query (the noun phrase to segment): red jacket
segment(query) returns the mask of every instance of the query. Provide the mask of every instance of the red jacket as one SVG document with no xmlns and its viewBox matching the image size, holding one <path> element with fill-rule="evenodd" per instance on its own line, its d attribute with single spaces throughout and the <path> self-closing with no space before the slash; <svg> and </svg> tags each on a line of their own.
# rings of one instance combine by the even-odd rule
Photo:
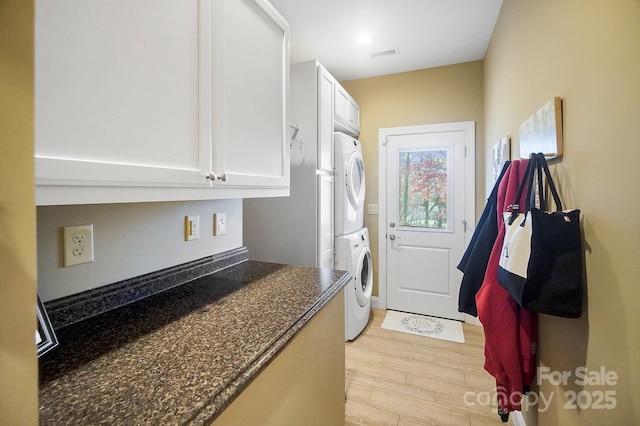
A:
<svg viewBox="0 0 640 426">
<path fill-rule="evenodd" d="M 503 287 L 499 284 L 497 275 L 500 255 L 505 231 L 502 215 L 513 202 L 525 171 L 528 160 L 513 160 L 500 184 L 497 207 L 498 235 L 492 250 L 482 285 L 476 296 L 478 317 L 484 328 L 485 340 L 485 362 L 484 367 L 496 380 L 499 408 L 508 411 L 519 411 L 521 398 L 524 392 L 528 389 L 535 377 L 537 337 L 537 313 L 521 308 Z M 524 205 L 523 199 L 519 205 Z"/>
</svg>

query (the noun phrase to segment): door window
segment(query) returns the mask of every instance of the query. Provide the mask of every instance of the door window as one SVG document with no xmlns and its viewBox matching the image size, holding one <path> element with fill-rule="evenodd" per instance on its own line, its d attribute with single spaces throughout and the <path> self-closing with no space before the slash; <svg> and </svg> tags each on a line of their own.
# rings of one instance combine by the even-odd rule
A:
<svg viewBox="0 0 640 426">
<path fill-rule="evenodd" d="M 398 157 L 399 185 L 398 209 L 400 226 L 417 228 L 448 229 L 449 225 L 449 211 L 448 207 L 449 193 L 449 154 L 448 149 L 427 149 L 423 150 L 399 150 Z"/>
</svg>

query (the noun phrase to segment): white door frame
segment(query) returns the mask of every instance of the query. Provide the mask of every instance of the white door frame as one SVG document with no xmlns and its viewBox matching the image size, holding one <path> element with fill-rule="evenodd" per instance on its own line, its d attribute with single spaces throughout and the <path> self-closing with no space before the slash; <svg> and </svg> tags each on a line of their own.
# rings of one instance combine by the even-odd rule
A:
<svg viewBox="0 0 640 426">
<path fill-rule="evenodd" d="M 380 205 L 378 227 L 378 296 L 374 308 L 387 309 L 387 209 L 386 203 L 387 197 L 386 183 L 387 179 L 387 137 L 417 133 L 432 132 L 465 131 L 465 165 L 464 169 L 465 205 L 464 213 L 466 223 L 465 248 L 472 235 L 475 222 L 475 183 L 476 179 L 475 168 L 475 121 L 469 121 L 465 122 L 458 122 L 387 128 L 379 128 L 379 171 L 378 186 L 379 192 L 378 201 Z"/>
</svg>

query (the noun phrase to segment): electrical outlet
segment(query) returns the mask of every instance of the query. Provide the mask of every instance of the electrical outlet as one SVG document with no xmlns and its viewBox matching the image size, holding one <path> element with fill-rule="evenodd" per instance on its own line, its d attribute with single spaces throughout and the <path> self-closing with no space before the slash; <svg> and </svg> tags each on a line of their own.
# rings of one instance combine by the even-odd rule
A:
<svg viewBox="0 0 640 426">
<path fill-rule="evenodd" d="M 185 241 L 195 240 L 199 239 L 199 216 L 185 216 Z"/>
<path fill-rule="evenodd" d="M 216 236 L 222 235 L 226 233 L 226 214 L 224 213 L 215 213 L 213 216 L 214 223 L 213 230 L 213 235 Z"/>
<path fill-rule="evenodd" d="M 63 240 L 63 266 L 66 267 L 95 261 L 94 260 L 93 235 L 93 224 L 87 225 L 69 226 L 62 228 Z"/>
</svg>

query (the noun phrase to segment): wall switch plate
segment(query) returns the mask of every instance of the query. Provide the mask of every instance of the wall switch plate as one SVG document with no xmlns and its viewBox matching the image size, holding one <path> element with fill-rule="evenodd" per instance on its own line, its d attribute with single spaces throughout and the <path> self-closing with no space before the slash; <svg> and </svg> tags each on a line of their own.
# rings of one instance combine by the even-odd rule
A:
<svg viewBox="0 0 640 426">
<path fill-rule="evenodd" d="M 368 215 L 377 215 L 378 213 L 378 204 L 368 204 L 367 207 L 367 211 Z"/>
<path fill-rule="evenodd" d="M 199 239 L 199 216 L 185 216 L 185 241 L 195 240 Z"/>
<path fill-rule="evenodd" d="M 213 217 L 214 222 L 213 231 L 214 236 L 217 236 L 222 235 L 226 233 L 226 214 L 224 213 L 215 213 Z"/>
<path fill-rule="evenodd" d="M 69 226 L 62 228 L 63 242 L 63 267 L 67 267 L 94 261 L 93 232 L 93 224 L 87 224 L 89 225 Z"/>
</svg>

